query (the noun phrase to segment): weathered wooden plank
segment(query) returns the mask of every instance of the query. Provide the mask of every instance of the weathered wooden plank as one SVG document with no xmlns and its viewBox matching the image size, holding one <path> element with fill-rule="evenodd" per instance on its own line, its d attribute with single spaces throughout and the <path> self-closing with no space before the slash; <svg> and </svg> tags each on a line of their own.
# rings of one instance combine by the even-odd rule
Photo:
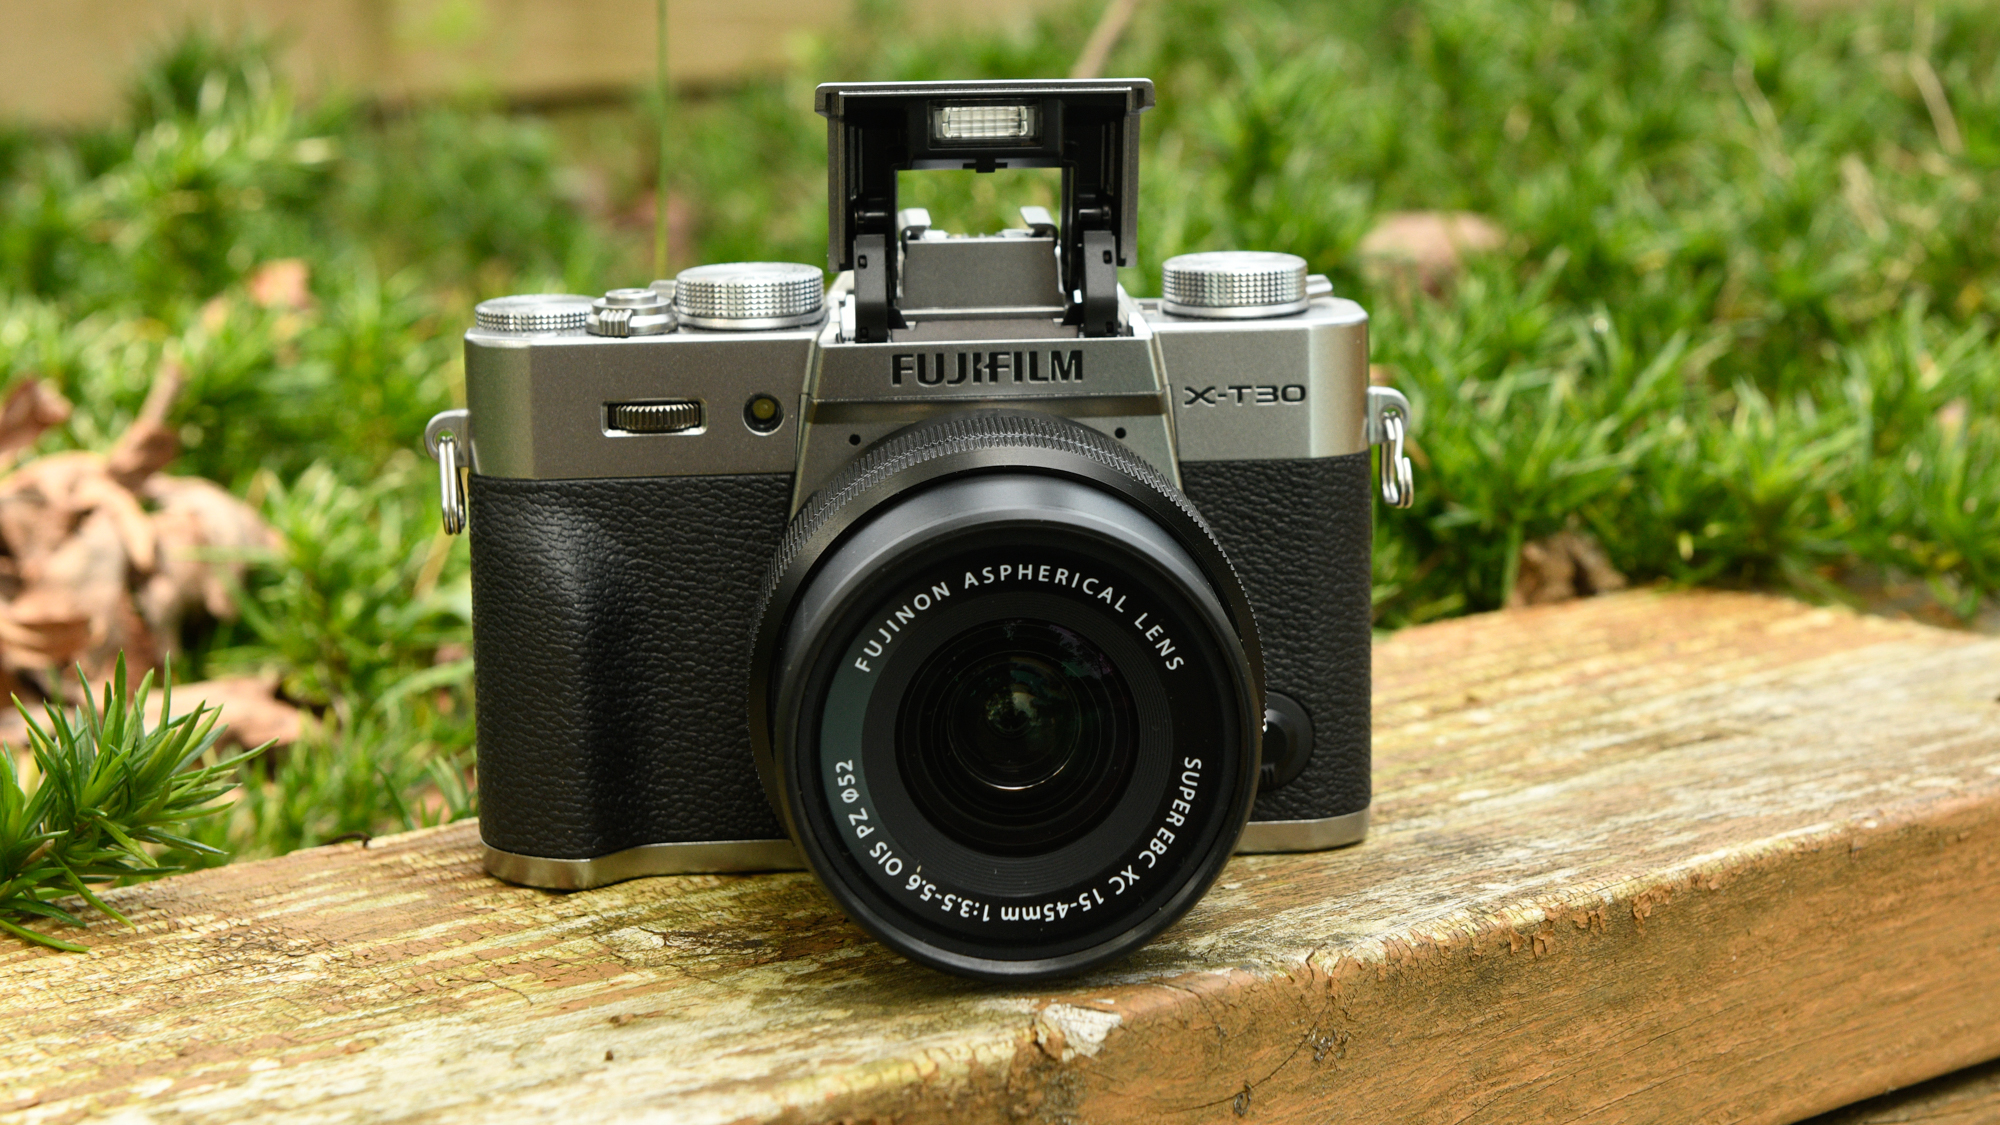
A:
<svg viewBox="0 0 2000 1125">
<path fill-rule="evenodd" d="M 2000 1121 L 2000 1061 L 1994 1061 L 1874 1098 L 1812 1119 L 1807 1125 L 1987 1125 Z"/>
<path fill-rule="evenodd" d="M 89 956 L 0 949 L 0 1104 L 26 1123 L 118 1112 L 153 1121 L 228 1121 L 282 1112 L 310 1121 L 654 1116 L 679 1121 L 883 1119 L 1028 1120 L 1612 1120 L 1791 1121 L 2000 1055 L 2000 642 L 1744 595 L 1638 593 L 1414 628 L 1377 647 L 1377 828 L 1368 843 L 1339 853 L 1237 859 L 1210 897 L 1164 938 L 1109 972 L 1029 991 L 964 983 L 901 962 L 846 924 L 807 875 L 650 879 L 563 897 L 500 885 L 479 874 L 468 825 L 298 854 L 117 892 L 138 932 L 94 925 Z"/>
</svg>

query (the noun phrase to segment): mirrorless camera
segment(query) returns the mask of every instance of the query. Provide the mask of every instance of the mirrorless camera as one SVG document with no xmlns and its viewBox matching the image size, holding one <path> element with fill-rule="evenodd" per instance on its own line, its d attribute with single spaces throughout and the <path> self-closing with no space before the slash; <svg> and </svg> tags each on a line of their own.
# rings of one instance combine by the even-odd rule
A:
<svg viewBox="0 0 2000 1125">
<path fill-rule="evenodd" d="M 481 837 L 488 871 L 516 883 L 572 890 L 645 875 L 807 867 L 858 924 L 910 959 L 967 976 L 1020 979 L 1077 972 L 1133 950 L 1192 907 L 1234 852 L 1311 851 L 1361 840 L 1370 808 L 1371 444 L 1381 444 L 1385 501 L 1408 503 L 1407 403 L 1368 382 L 1366 314 L 1288 253 L 1203 252 L 1165 262 L 1160 300 L 1131 299 L 1115 272 L 1135 260 L 1140 113 L 1153 103 L 1150 81 L 824 84 L 815 102 L 829 122 L 830 289 L 816 266 L 780 263 L 713 264 L 599 298 L 528 294 L 483 302 L 466 337 L 467 406 L 430 423 L 448 528 L 471 527 Z M 1061 168 L 1060 215 L 1023 207 L 1023 227 L 986 235 L 946 234 L 920 209 L 897 210 L 899 171 Z"/>
</svg>

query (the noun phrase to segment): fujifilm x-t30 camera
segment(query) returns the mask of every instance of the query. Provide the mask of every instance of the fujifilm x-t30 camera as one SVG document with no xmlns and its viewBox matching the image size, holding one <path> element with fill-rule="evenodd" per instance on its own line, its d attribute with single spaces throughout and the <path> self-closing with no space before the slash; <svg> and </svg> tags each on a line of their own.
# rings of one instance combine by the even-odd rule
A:
<svg viewBox="0 0 2000 1125">
<path fill-rule="evenodd" d="M 1361 840 L 1370 812 L 1371 444 L 1383 444 L 1383 498 L 1408 503 L 1407 403 L 1368 384 L 1366 314 L 1288 253 L 1204 252 L 1165 262 L 1161 300 L 1128 297 L 1115 272 L 1135 260 L 1138 117 L 1154 100 L 1150 81 L 825 84 L 815 102 L 829 122 L 830 289 L 814 265 L 714 264 L 600 298 L 533 294 L 483 302 L 466 340 L 467 407 L 431 422 L 448 528 L 471 527 L 480 822 L 488 871 L 513 882 L 568 890 L 663 873 L 809 868 L 857 924 L 914 961 L 979 978 L 1035 978 L 1080 971 L 1135 949 L 1190 909 L 1234 852 L 1312 851 Z M 920 209 L 897 210 L 897 174 L 904 170 L 1062 168 L 1061 215 L 1024 207 L 1022 227 L 985 235 L 946 234 Z"/>
</svg>

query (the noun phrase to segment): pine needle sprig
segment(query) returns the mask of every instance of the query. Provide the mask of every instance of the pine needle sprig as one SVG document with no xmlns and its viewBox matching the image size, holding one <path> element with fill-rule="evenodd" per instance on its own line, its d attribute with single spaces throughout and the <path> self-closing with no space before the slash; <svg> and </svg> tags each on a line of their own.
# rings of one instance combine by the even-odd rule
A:
<svg viewBox="0 0 2000 1125">
<path fill-rule="evenodd" d="M 218 855 L 220 851 L 179 831 L 187 822 L 223 811 L 230 806 L 214 803 L 234 786 L 237 765 L 265 747 L 201 766 L 217 742 L 219 709 L 202 704 L 186 715 L 174 716 L 171 705 L 171 669 L 161 677 L 162 721 L 149 727 L 144 716 L 153 678 L 149 671 L 130 695 L 122 654 L 99 701 L 79 668 L 85 704 L 69 712 L 54 701 L 45 704 L 46 727 L 15 697 L 14 704 L 26 721 L 29 746 L 41 778 L 30 791 L 23 786 L 11 752 L 0 755 L 0 930 L 26 941 L 77 953 L 85 947 L 38 931 L 29 924 L 50 920 L 81 928 L 84 920 L 55 901 L 71 895 L 129 927 L 133 923 L 93 891 L 92 887 L 154 877 L 185 869 L 160 857 L 170 849 L 196 855 Z"/>
</svg>

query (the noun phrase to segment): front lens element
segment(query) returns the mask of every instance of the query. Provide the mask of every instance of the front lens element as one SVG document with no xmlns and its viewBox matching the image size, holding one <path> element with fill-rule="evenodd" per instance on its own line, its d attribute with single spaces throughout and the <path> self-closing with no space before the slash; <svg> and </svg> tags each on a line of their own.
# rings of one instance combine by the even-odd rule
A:
<svg viewBox="0 0 2000 1125">
<path fill-rule="evenodd" d="M 939 831 L 969 846 L 998 854 L 1035 855 L 1055 850 L 1093 830 L 1123 792 L 1137 753 L 1137 717 L 1131 693 L 1111 659 L 1078 632 L 1056 623 L 1017 618 L 978 625 L 943 643 L 917 674 L 903 699 L 897 737 L 898 764 L 916 806 Z"/>
</svg>

